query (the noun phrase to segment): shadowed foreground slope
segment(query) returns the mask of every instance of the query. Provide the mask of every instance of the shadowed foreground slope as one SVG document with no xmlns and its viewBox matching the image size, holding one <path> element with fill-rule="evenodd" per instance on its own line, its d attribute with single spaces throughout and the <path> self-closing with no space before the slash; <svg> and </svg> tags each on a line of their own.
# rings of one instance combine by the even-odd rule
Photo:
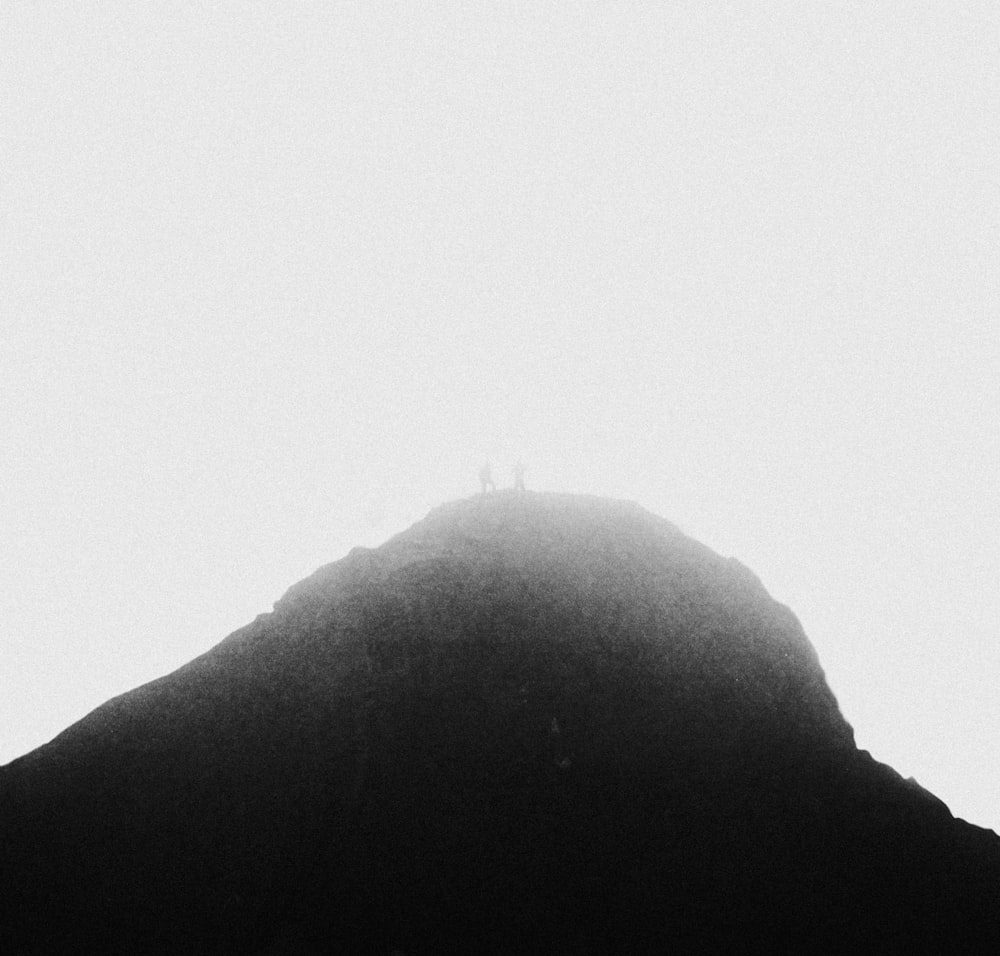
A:
<svg viewBox="0 0 1000 956">
<path fill-rule="evenodd" d="M 7 952 L 332 953 L 467 953 L 810 952 L 995 951 L 1000 942 L 1000 838 L 953 818 L 939 800 L 858 750 L 798 621 L 741 564 L 720 557 L 635 505 L 584 497 L 503 493 L 447 505 L 375 551 L 359 549 L 294 586 L 274 608 L 183 669 L 107 703 L 47 745 L 0 770 L 0 835 Z"/>
</svg>

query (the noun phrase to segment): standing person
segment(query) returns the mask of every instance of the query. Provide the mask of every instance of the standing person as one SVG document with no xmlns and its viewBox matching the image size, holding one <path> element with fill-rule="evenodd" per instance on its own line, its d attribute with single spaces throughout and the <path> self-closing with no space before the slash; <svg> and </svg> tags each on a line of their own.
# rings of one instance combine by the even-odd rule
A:
<svg viewBox="0 0 1000 956">
<path fill-rule="evenodd" d="M 491 467 L 488 460 L 479 471 L 479 477 L 481 485 L 481 490 L 482 494 L 486 494 L 488 490 L 496 491 L 496 486 L 492 478 L 491 471 Z"/>
<path fill-rule="evenodd" d="M 525 467 L 522 461 L 518 460 L 514 467 L 514 491 L 525 491 L 525 484 L 524 479 Z"/>
</svg>

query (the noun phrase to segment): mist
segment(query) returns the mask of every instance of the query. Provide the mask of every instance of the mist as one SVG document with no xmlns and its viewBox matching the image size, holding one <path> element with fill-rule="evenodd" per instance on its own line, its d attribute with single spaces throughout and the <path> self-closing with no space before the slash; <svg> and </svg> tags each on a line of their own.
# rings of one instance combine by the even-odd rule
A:
<svg viewBox="0 0 1000 956">
<path fill-rule="evenodd" d="M 1000 333 L 997 329 L 999 196 L 994 180 L 1000 89 L 995 43 L 1000 16 L 986 3 L 796 5 L 488 4 L 417 9 L 399 5 L 327 4 L 136 8 L 83 3 L 6 8 L 0 33 L 0 141 L 5 159 L 0 230 L 0 434 L 6 454 L 0 489 L 3 701 L 0 705 L 0 761 L 38 746 L 106 699 L 179 666 L 271 606 L 292 583 L 358 544 L 378 544 L 442 502 L 476 493 L 485 459 L 503 488 L 522 459 L 529 488 L 630 498 L 750 568 L 800 619 L 860 745 L 943 798 L 956 815 L 999 831 L 1000 772 L 990 758 L 1000 726 L 998 641 Z"/>
</svg>

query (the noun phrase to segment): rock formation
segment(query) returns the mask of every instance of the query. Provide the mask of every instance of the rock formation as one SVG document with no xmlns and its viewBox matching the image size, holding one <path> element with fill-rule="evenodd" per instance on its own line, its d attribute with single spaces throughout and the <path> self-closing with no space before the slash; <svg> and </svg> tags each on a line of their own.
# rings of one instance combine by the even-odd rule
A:
<svg viewBox="0 0 1000 956">
<path fill-rule="evenodd" d="M 475 953 L 996 952 L 1000 943 L 1000 838 L 954 818 L 941 801 L 857 748 L 812 648 L 791 611 L 770 598 L 754 574 L 632 504 L 585 497 L 502 492 L 445 505 L 377 550 L 358 549 L 296 585 L 267 613 L 174 673 L 108 702 L 45 746 L 0 769 L 0 873 L 6 953 L 407 954 Z"/>
</svg>

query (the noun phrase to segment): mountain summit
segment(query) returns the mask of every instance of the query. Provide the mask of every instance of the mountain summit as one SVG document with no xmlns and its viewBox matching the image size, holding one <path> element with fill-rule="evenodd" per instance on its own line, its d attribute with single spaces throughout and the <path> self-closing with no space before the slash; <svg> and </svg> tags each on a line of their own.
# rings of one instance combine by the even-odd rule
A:
<svg viewBox="0 0 1000 956">
<path fill-rule="evenodd" d="M 317 954 L 781 952 L 996 952 L 1000 942 L 1000 838 L 954 818 L 942 802 L 856 747 L 813 649 L 791 611 L 772 600 L 750 569 L 718 555 L 632 503 L 577 496 L 502 492 L 444 505 L 376 550 L 358 548 L 294 586 L 266 613 L 187 666 L 103 705 L 45 746 L 0 769 L 0 835 L 6 952 Z"/>
</svg>

